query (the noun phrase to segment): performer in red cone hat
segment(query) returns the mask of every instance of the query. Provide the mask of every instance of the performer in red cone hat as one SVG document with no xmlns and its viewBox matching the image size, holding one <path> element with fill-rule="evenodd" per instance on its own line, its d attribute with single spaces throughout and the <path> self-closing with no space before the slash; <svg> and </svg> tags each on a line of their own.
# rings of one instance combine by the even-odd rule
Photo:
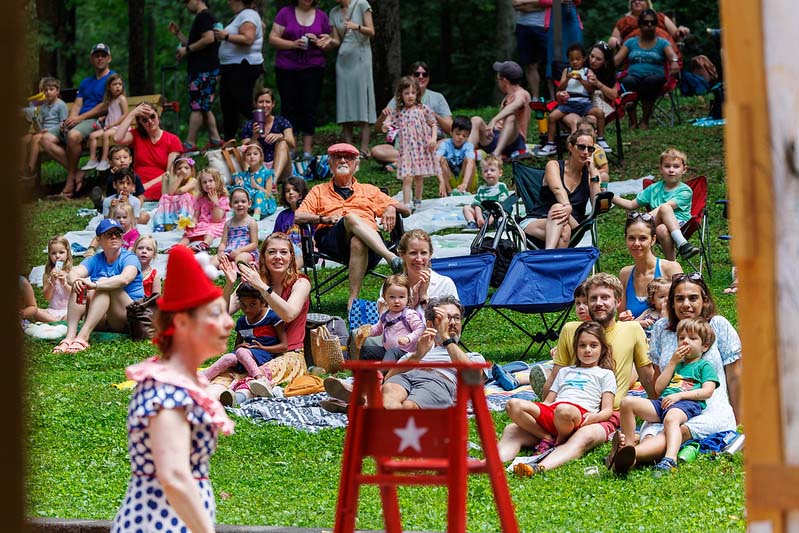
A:
<svg viewBox="0 0 799 533">
<path fill-rule="evenodd" d="M 193 253 L 187 247 L 177 245 L 169 253 L 166 279 L 162 297 L 157 302 L 159 309 L 155 319 L 157 333 L 153 342 L 159 347 L 160 355 L 126 369 L 127 378 L 138 381 L 129 405 L 127 423 L 132 475 L 125 498 L 111 528 L 112 532 L 131 531 L 135 529 L 204 532 L 214 532 L 215 505 L 212 487 L 208 478 L 210 457 L 215 449 L 219 433 L 231 434 L 234 426 L 221 404 L 206 393 L 207 380 L 196 370 L 205 360 L 226 351 L 229 335 L 234 324 L 220 289 L 214 285 Z"/>
</svg>

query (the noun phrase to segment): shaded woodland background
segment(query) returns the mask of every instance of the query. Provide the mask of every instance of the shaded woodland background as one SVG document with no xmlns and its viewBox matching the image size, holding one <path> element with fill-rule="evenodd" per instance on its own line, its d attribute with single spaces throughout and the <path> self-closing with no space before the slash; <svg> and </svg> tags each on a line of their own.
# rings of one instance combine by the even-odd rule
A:
<svg viewBox="0 0 799 533">
<path fill-rule="evenodd" d="M 113 58 L 111 68 L 123 74 L 128 95 L 164 93 L 168 99 L 181 101 L 182 114 L 186 108 L 185 64 L 174 69 L 176 40 L 167 30 L 168 21 L 175 20 L 187 34 L 192 18 L 182 2 L 175 0 L 26 0 L 26 33 L 29 37 L 27 62 L 30 66 L 26 90 L 34 94 L 40 76 L 50 74 L 62 79 L 62 87 L 76 87 L 81 79 L 90 73 L 88 57 L 92 44 L 103 41 L 111 47 Z M 513 11 L 510 0 L 372 0 L 377 35 L 373 42 L 374 76 L 379 110 L 390 97 L 394 81 L 414 60 L 425 60 L 434 72 L 430 88 L 444 93 L 452 108 L 470 108 L 488 105 L 497 102 L 491 62 L 516 57 Z M 719 25 L 718 4 L 714 1 L 659 0 L 655 7 L 669 15 L 676 23 L 688 26 L 695 36 L 688 45 L 687 57 L 704 52 L 720 67 L 717 47 L 709 42 L 705 29 Z M 627 11 L 627 0 L 584 0 L 579 9 L 584 25 L 584 43 L 589 44 L 609 36 L 615 21 Z M 320 119 L 321 123 L 333 121 L 335 112 L 335 52 L 328 56 L 328 74 L 324 83 Z M 261 0 L 259 4 L 267 34 L 278 9 L 290 2 Z M 209 7 L 217 19 L 226 24 L 234 17 L 225 0 L 208 0 Z M 274 52 L 265 39 L 265 85 L 274 87 Z M 336 3 L 332 0 L 320 0 L 318 7 L 328 12 Z M 164 66 L 174 68 L 162 73 Z M 177 92 L 173 87 L 177 75 Z"/>
</svg>

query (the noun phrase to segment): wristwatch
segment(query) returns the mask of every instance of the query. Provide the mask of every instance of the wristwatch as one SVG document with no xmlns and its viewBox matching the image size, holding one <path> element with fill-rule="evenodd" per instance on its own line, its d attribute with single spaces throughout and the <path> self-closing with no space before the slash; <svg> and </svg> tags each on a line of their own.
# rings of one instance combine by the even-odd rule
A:
<svg viewBox="0 0 799 533">
<path fill-rule="evenodd" d="M 265 291 L 267 295 L 272 294 L 273 292 L 273 288 L 271 286 L 267 286 L 267 287 Z"/>
<path fill-rule="evenodd" d="M 590 178 L 590 182 L 595 183 L 601 182 L 600 181 L 600 177 L 599 175 L 595 175 Z"/>
<path fill-rule="evenodd" d="M 457 341 L 453 338 L 448 338 L 442 342 L 442 346 L 445 347 L 449 346 L 451 344 L 455 344 Z"/>
</svg>

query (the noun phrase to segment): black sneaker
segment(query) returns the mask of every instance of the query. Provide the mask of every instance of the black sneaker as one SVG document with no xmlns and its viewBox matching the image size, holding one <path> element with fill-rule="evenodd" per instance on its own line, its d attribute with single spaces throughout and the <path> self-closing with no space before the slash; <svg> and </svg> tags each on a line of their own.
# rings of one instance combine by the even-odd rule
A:
<svg viewBox="0 0 799 533">
<path fill-rule="evenodd" d="M 399 274 L 403 272 L 404 266 L 403 260 L 398 256 L 392 259 L 390 265 L 391 269 L 394 274 Z"/>
<path fill-rule="evenodd" d="M 700 249 L 694 246 L 690 242 L 686 242 L 679 246 L 678 250 L 680 254 L 683 259 L 689 259 L 694 256 L 700 253 Z"/>
<path fill-rule="evenodd" d="M 91 191 L 90 196 L 93 203 L 94 207 L 98 212 L 102 212 L 103 194 L 103 189 L 99 186 L 94 186 Z"/>
</svg>

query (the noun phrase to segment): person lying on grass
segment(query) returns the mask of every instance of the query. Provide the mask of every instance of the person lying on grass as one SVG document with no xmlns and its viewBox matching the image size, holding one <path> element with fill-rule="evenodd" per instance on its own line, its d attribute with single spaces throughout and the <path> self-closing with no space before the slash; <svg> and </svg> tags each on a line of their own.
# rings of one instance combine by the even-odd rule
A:
<svg viewBox="0 0 799 533">
<path fill-rule="evenodd" d="M 634 364 L 640 380 L 650 397 L 656 397 L 654 389 L 654 368 L 647 354 L 648 347 L 643 329 L 636 322 L 616 322 L 616 316 L 623 290 L 620 281 L 613 275 L 601 272 L 586 279 L 585 286 L 591 319 L 603 326 L 607 342 L 612 350 L 616 383 L 616 393 L 614 401 L 614 411 L 608 420 L 580 426 L 563 444 L 558 446 L 540 462 L 531 468 L 533 474 L 553 469 L 579 457 L 605 442 L 618 429 L 620 419 L 618 410 L 621 400 L 629 390 Z M 574 336 L 581 323 L 576 321 L 565 324 L 560 334 L 553 368 L 545 385 L 542 397 L 546 398 L 561 370 L 575 364 Z M 516 423 L 511 423 L 504 430 L 498 446 L 501 461 L 510 461 L 518 454 L 523 446 L 534 446 L 539 439 Z"/>
<path fill-rule="evenodd" d="M 701 358 L 717 340 L 713 329 L 705 319 L 682 319 L 677 326 L 678 347 L 656 381 L 655 390 L 662 393 L 657 400 L 635 397 L 624 397 L 621 406 L 621 431 L 614 434 L 611 452 L 607 463 L 617 474 L 626 474 L 636 463 L 636 449 L 632 442 L 636 427 L 636 417 L 651 422 L 663 422 L 666 441 L 665 455 L 654 467 L 659 470 L 670 471 L 677 467 L 677 456 L 682 440 L 682 425 L 704 411 L 708 399 L 719 385 L 719 379 L 711 363 Z"/>
<path fill-rule="evenodd" d="M 543 403 L 511 398 L 506 406 L 506 410 L 511 420 L 540 440 L 534 451 L 539 454 L 562 444 L 579 428 L 585 425 L 609 420 L 613 413 L 613 404 L 616 388 L 612 351 L 606 340 L 602 326 L 595 322 L 583 322 L 575 332 L 573 346 L 578 364 L 564 368 L 560 371 Z M 513 470 L 518 476 L 527 477 L 533 474 L 533 467 L 519 462 Z"/>
</svg>

